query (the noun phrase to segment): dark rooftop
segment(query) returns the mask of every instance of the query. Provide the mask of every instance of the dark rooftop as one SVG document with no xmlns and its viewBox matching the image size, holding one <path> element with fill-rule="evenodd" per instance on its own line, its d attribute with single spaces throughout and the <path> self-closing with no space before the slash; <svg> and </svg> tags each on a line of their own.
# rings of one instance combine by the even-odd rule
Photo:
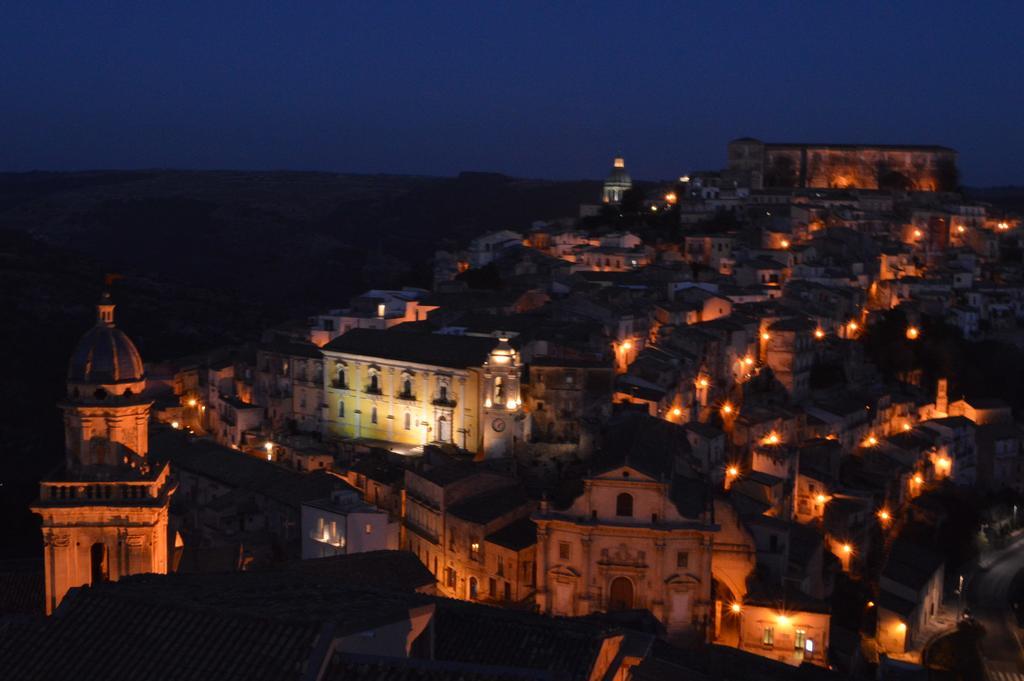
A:
<svg viewBox="0 0 1024 681">
<path fill-rule="evenodd" d="M 322 350 L 326 352 L 335 352 L 453 368 L 464 368 L 483 365 L 491 351 L 498 343 L 497 338 L 487 337 L 436 334 L 415 332 L 409 333 L 371 329 L 354 329 L 330 341 Z"/>
</svg>

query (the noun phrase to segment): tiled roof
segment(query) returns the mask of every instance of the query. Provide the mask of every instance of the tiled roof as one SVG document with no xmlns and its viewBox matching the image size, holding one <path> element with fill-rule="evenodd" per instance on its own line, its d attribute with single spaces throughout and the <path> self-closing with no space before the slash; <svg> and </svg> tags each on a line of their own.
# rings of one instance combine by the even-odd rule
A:
<svg viewBox="0 0 1024 681">
<path fill-rule="evenodd" d="M 322 626 L 316 622 L 286 622 L 238 615 L 209 608 L 201 609 L 169 602 L 154 603 L 110 587 L 85 588 L 70 592 L 55 615 L 38 627 L 0 641 L 0 666 L 4 677 L 21 681 L 72 679 L 79 681 L 159 681 L 165 679 L 217 679 L 221 681 L 283 681 L 302 678 L 303 665 L 309 658 Z"/>
<path fill-rule="evenodd" d="M 354 329 L 329 342 L 323 349 L 327 351 L 452 368 L 464 368 L 482 365 L 498 342 L 496 338 L 488 337 L 445 335 L 425 333 L 407 333 L 369 329 Z"/>
<path fill-rule="evenodd" d="M 411 591 L 435 585 L 435 578 L 422 562 L 410 551 L 381 550 L 322 558 L 298 561 L 289 565 L 287 570 L 307 577 L 328 578 L 340 584 L 351 584 L 403 591 Z"/>
<path fill-rule="evenodd" d="M 322 470 L 304 474 L 222 446 L 210 440 L 192 438 L 184 432 L 165 427 L 155 426 L 150 429 L 150 454 L 156 461 L 170 461 L 173 470 L 190 472 L 219 482 L 234 489 L 252 492 L 298 509 L 303 502 L 326 497 L 335 489 L 352 489 L 346 482 Z"/>
<path fill-rule="evenodd" d="M 42 615 L 44 611 L 44 568 L 42 558 L 37 560 L 0 561 L 0 618 L 11 615 Z"/>
<path fill-rule="evenodd" d="M 536 543 L 536 523 L 528 518 L 522 518 L 485 537 L 485 541 L 516 551 L 519 551 Z"/>
<path fill-rule="evenodd" d="M 485 524 L 528 504 L 528 500 L 524 491 L 518 485 L 476 495 L 454 505 L 449 508 L 450 513 L 457 517 L 470 522 L 480 524 Z"/>
<path fill-rule="evenodd" d="M 556 679 L 557 676 L 545 670 L 528 670 L 413 658 L 391 658 L 375 656 L 335 653 L 320 681 L 510 681 L 515 679 L 544 681 Z"/>
<path fill-rule="evenodd" d="M 439 602 L 435 617 L 435 656 L 441 660 L 551 671 L 558 678 L 577 680 L 588 679 L 606 633 L 602 628 L 592 624 L 476 605 L 445 600 Z"/>
<path fill-rule="evenodd" d="M 944 560 L 941 556 L 929 549 L 900 539 L 893 542 L 886 564 L 882 572 L 882 577 L 906 586 L 916 591 L 920 590 L 944 564 Z"/>
</svg>

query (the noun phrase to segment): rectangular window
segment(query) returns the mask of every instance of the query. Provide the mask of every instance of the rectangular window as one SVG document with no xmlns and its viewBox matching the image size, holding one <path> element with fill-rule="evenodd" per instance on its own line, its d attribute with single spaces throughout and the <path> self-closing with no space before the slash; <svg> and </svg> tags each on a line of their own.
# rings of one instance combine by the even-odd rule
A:
<svg viewBox="0 0 1024 681">
<path fill-rule="evenodd" d="M 803 629 L 795 629 L 794 649 L 800 650 L 804 648 L 806 640 L 806 631 Z"/>
<path fill-rule="evenodd" d="M 474 539 L 470 539 L 470 548 L 469 555 L 472 560 L 480 560 L 480 544 Z"/>
<path fill-rule="evenodd" d="M 677 552 L 677 568 L 681 568 L 683 569 L 688 568 L 689 558 L 688 552 Z"/>
<path fill-rule="evenodd" d="M 489 596 L 492 598 L 496 598 L 497 590 L 496 580 L 490 577 L 488 587 Z"/>
<path fill-rule="evenodd" d="M 345 405 L 343 401 L 339 401 L 338 408 L 338 417 L 340 418 L 344 418 L 345 416 Z"/>
<path fill-rule="evenodd" d="M 448 587 L 453 589 L 456 587 L 457 577 L 455 570 L 451 568 L 446 568 L 446 582 Z"/>
<path fill-rule="evenodd" d="M 765 626 L 763 632 L 762 643 L 766 646 L 773 646 L 774 642 L 774 627 L 770 626 Z"/>
<path fill-rule="evenodd" d="M 503 578 L 504 574 L 504 565 L 503 560 L 499 557 L 497 564 L 497 575 Z"/>
<path fill-rule="evenodd" d="M 378 412 L 376 407 L 373 407 L 371 411 L 371 423 L 376 424 L 378 423 Z"/>
<path fill-rule="evenodd" d="M 559 542 L 559 560 L 569 560 L 571 555 L 571 547 L 569 543 L 565 542 Z"/>
</svg>

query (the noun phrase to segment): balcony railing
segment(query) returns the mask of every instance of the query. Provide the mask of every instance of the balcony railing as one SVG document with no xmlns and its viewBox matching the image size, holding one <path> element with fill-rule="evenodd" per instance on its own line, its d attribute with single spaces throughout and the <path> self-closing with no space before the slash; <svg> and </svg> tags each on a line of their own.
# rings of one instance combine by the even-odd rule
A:
<svg viewBox="0 0 1024 681">
<path fill-rule="evenodd" d="M 442 407 L 454 408 L 457 404 L 456 400 L 449 398 L 437 398 L 431 401 L 434 406 Z"/>
<path fill-rule="evenodd" d="M 331 387 L 335 389 L 348 389 L 349 385 L 345 381 L 334 379 L 331 383 Z"/>
<path fill-rule="evenodd" d="M 415 401 L 416 397 L 413 393 L 401 392 L 396 395 L 397 399 L 408 401 Z"/>
<path fill-rule="evenodd" d="M 369 394 L 378 395 L 382 395 L 382 391 L 380 387 L 376 387 L 369 385 L 365 387 L 365 393 Z"/>
</svg>

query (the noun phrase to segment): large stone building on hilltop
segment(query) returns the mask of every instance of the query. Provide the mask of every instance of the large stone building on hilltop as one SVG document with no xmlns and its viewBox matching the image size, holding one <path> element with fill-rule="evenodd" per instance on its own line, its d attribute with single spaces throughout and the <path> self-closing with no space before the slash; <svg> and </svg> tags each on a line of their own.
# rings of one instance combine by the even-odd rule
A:
<svg viewBox="0 0 1024 681">
<path fill-rule="evenodd" d="M 926 145 L 892 145 L 769 143 L 752 138 L 739 138 L 728 144 L 728 169 L 753 189 L 772 188 L 815 188 L 898 189 L 916 191 L 955 191 L 957 186 L 957 152 L 949 147 Z"/>
<path fill-rule="evenodd" d="M 340 439 L 360 439 L 386 441 L 416 448 L 432 442 L 452 444 L 483 456 L 493 457 L 511 454 L 514 445 L 529 434 L 520 392 L 522 365 L 518 354 L 504 338 L 449 335 L 367 329 L 354 329 L 324 345 L 328 437 Z"/>
</svg>

